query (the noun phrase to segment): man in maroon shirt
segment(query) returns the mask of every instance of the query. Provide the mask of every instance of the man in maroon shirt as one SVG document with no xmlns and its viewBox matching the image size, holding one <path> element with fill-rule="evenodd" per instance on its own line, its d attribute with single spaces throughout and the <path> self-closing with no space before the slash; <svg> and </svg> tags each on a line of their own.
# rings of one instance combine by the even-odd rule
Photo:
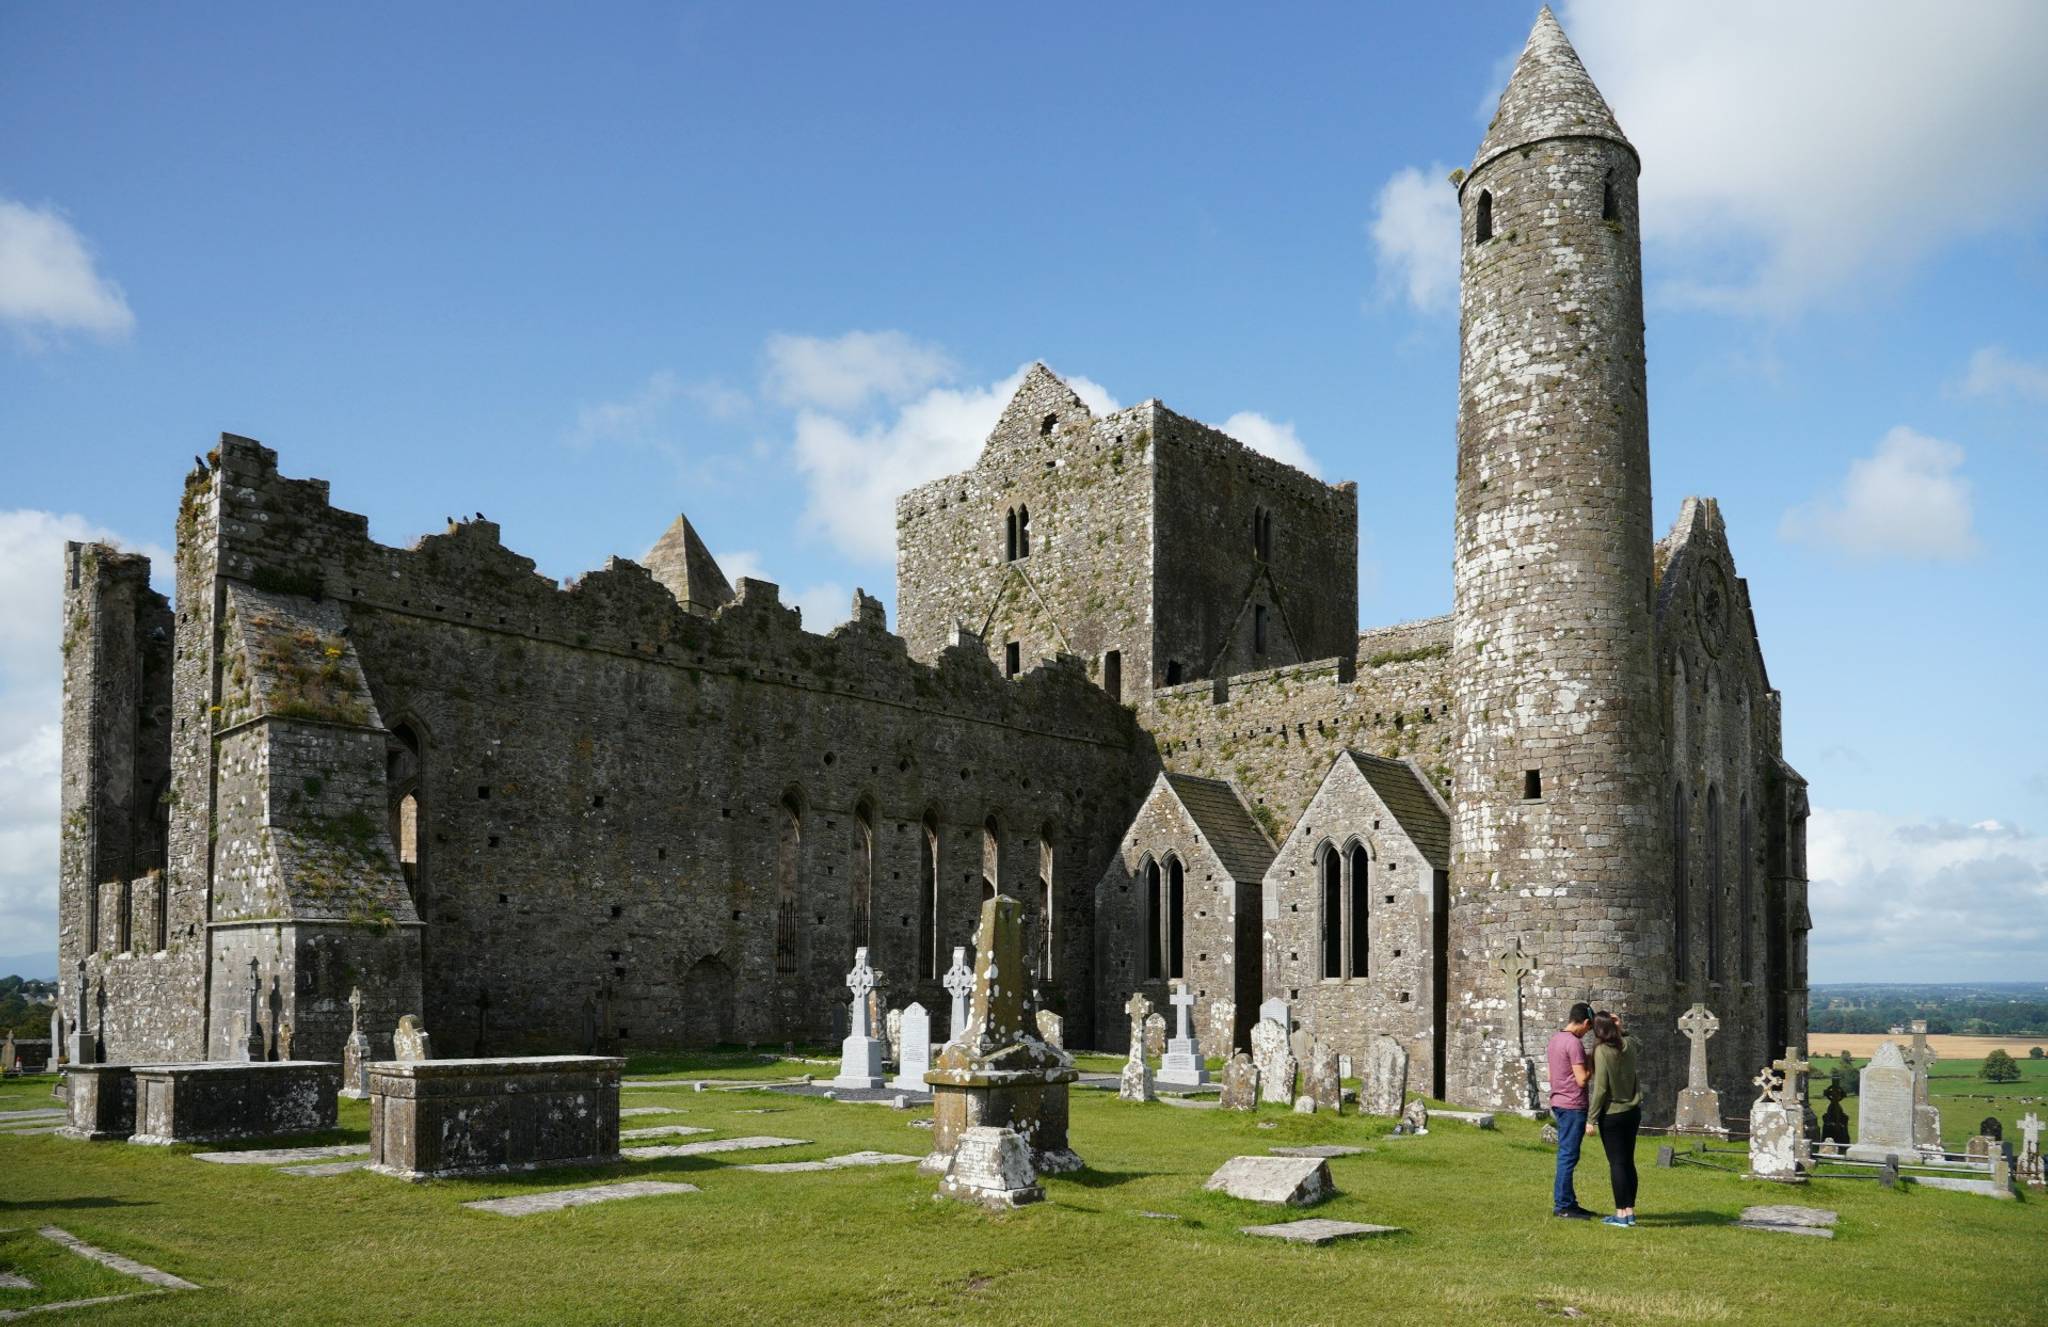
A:
<svg viewBox="0 0 2048 1327">
<path fill-rule="evenodd" d="M 1553 1188 L 1553 1216 L 1571 1219 L 1594 1219 L 1595 1214 L 1577 1204 L 1572 1176 L 1580 1155 L 1587 1119 L 1587 1085 L 1590 1075 L 1583 1039 L 1591 1023 L 1593 1012 L 1588 1004 L 1579 1001 L 1571 1007 L 1565 1027 L 1551 1035 L 1546 1050 L 1550 1088 L 1550 1105 L 1558 1137 L 1555 1178 Z"/>
</svg>

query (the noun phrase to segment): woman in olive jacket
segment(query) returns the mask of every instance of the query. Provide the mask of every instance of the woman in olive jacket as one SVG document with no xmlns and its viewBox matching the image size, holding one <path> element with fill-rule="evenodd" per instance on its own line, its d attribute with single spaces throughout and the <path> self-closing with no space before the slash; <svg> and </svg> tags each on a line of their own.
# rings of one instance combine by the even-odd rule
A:
<svg viewBox="0 0 2048 1327">
<path fill-rule="evenodd" d="M 1636 1141 L 1641 1122 L 1642 1095 L 1638 1079 L 1635 1048 L 1624 1039 L 1621 1019 L 1604 1010 L 1596 1015 L 1592 1025 L 1596 1043 L 1588 1099 L 1589 1131 L 1596 1131 L 1607 1157 L 1616 1213 L 1602 1220 L 1605 1225 L 1627 1228 L 1634 1225 L 1638 1180 L 1635 1162 Z"/>
</svg>

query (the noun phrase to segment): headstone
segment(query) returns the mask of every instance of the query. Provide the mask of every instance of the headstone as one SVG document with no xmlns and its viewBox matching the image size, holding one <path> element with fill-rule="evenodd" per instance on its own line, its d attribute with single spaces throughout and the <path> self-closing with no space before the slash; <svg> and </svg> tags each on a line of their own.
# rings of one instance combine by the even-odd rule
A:
<svg viewBox="0 0 2048 1327">
<path fill-rule="evenodd" d="M 1405 1047 L 1390 1036 L 1382 1035 L 1375 1038 L 1368 1053 L 1366 1070 L 1361 1089 L 1361 1113 L 1389 1117 L 1400 1115 L 1405 1104 L 1409 1058 Z"/>
<path fill-rule="evenodd" d="M 1144 1039 L 1145 1053 L 1148 1058 L 1159 1058 L 1164 1055 L 1167 1041 L 1167 1023 L 1162 1013 L 1154 1012 L 1146 1018 L 1144 1025 Z"/>
<path fill-rule="evenodd" d="M 1039 1036 L 1048 1046 L 1058 1049 L 1064 1049 L 1063 1020 L 1059 1014 L 1041 1008 L 1036 1014 L 1036 1023 Z"/>
<path fill-rule="evenodd" d="M 1263 1017 L 1252 1031 L 1253 1054 L 1259 1070 L 1261 1101 L 1291 1106 L 1294 1098 L 1294 1087 L 1298 1064 L 1289 1047 L 1287 1034 L 1282 1023 Z"/>
<path fill-rule="evenodd" d="M 1144 1056 L 1143 1024 L 1152 1007 L 1151 1002 L 1141 993 L 1134 993 L 1124 1008 L 1131 1021 L 1127 1039 L 1127 1058 L 1120 1075 L 1119 1096 L 1121 1100 L 1144 1103 L 1155 1100 L 1153 1074 Z"/>
<path fill-rule="evenodd" d="M 833 1082 L 835 1087 L 846 1089 L 877 1089 L 883 1086 L 883 1046 L 873 1032 L 871 995 L 875 988 L 876 975 L 868 961 L 868 947 L 857 947 L 853 968 L 848 973 L 845 983 L 852 995 L 851 1014 L 853 1025 L 848 1035 L 842 1042 L 842 1058 L 840 1072 Z"/>
<path fill-rule="evenodd" d="M 1858 1136 L 1848 1155 L 1857 1160 L 1881 1160 L 1887 1155 L 1911 1156 L 1915 1153 L 1914 1074 L 1900 1045 L 1890 1040 L 1881 1042 L 1860 1073 Z"/>
<path fill-rule="evenodd" d="M 1254 1111 L 1258 1103 L 1258 1069 L 1248 1053 L 1241 1050 L 1234 1053 L 1223 1068 L 1220 1104 L 1224 1110 Z"/>
<path fill-rule="evenodd" d="M 897 1021 L 899 1039 L 898 1072 L 892 1086 L 903 1091 L 924 1092 L 928 1090 L 923 1076 L 930 1070 L 931 1054 L 930 1016 L 921 1003 L 914 1003 L 900 1011 L 892 1011 L 891 1017 Z"/>
<path fill-rule="evenodd" d="M 1844 1048 L 1839 1055 L 1840 1065 L 1836 1072 L 1844 1083 L 1846 1092 L 1851 1095 L 1857 1095 L 1857 1069 L 1850 1051 Z"/>
<path fill-rule="evenodd" d="M 2003 1146 L 2002 1141 L 1981 1133 L 1966 1140 L 1965 1155 L 1970 1161 L 1988 1165 L 1995 1153 L 1999 1152 Z"/>
<path fill-rule="evenodd" d="M 1304 1086 L 1306 1098 L 1312 1100 L 1318 1108 L 1335 1114 L 1342 1113 L 1342 1087 L 1337 1055 L 1329 1045 L 1317 1040 L 1312 1044 Z"/>
<path fill-rule="evenodd" d="M 352 988 L 349 1002 L 351 1013 L 351 1032 L 344 1045 L 342 1086 L 339 1095 L 352 1099 L 362 1100 L 368 1098 L 368 1080 L 367 1065 L 371 1059 L 369 1042 L 360 1025 L 362 999 L 359 987 Z"/>
<path fill-rule="evenodd" d="M 2034 1188 L 2048 1187 L 2048 1174 L 2044 1174 L 2044 1166 L 2040 1144 L 2043 1122 L 2036 1112 L 2030 1111 L 2017 1122 L 2022 1132 L 2022 1146 L 2017 1160 L 2016 1173 L 2019 1180 Z"/>
<path fill-rule="evenodd" d="M 1235 1035 L 1235 1006 L 1233 1001 L 1219 997 L 1211 1001 L 1208 1010 L 1208 1047 L 1215 1053 L 1226 1056 L 1232 1048 Z"/>
<path fill-rule="evenodd" d="M 1429 1113 L 1423 1100 L 1419 1097 L 1408 1102 L 1401 1112 L 1401 1121 L 1409 1135 L 1423 1135 L 1429 1132 L 1428 1127 Z"/>
<path fill-rule="evenodd" d="M 1197 998 L 1183 981 L 1176 983 L 1169 1000 L 1176 1012 L 1176 1035 L 1168 1042 L 1157 1078 L 1158 1083 L 1184 1086 L 1201 1086 L 1209 1081 L 1201 1048 L 1192 1023 L 1192 1011 Z"/>
<path fill-rule="evenodd" d="M 1847 1093 L 1838 1076 L 1825 1091 L 1824 1096 L 1830 1103 L 1822 1122 L 1821 1136 L 1824 1150 L 1831 1154 L 1839 1153 L 1847 1148 L 1851 1143 L 1848 1118 L 1841 1104 Z"/>
<path fill-rule="evenodd" d="M 886 1035 L 889 1061 L 899 1066 L 899 1078 L 901 1074 L 902 1059 L 901 1040 L 904 1010 L 891 1008 L 887 1013 L 884 1024 Z"/>
<path fill-rule="evenodd" d="M 2003 1135 L 2002 1123 L 1997 1116 L 1987 1116 L 1980 1123 L 1979 1134 L 1994 1140 L 2003 1140 Z"/>
<path fill-rule="evenodd" d="M 1727 1131 L 1722 1119 L 1718 1092 L 1712 1088 L 1708 1070 L 1706 1043 L 1718 1030 L 1720 1020 L 1701 1003 L 1695 1003 L 1678 1021 L 1678 1028 L 1690 1041 L 1688 1084 L 1679 1094 L 1673 1132 L 1726 1137 Z"/>
<path fill-rule="evenodd" d="M 1788 1046 L 1784 1057 L 1763 1069 L 1754 1081 L 1761 1091 L 1750 1110 L 1750 1177 L 1784 1183 L 1805 1183 L 1812 1161 L 1805 1129 L 1804 1076 L 1810 1066 Z"/>
<path fill-rule="evenodd" d="M 1304 1092 L 1296 1096 L 1293 1107 L 1295 1113 L 1307 1115 L 1316 1113 L 1317 1109 L 1316 1098 Z"/>
<path fill-rule="evenodd" d="M 1022 1134 L 1012 1129 L 993 1126 L 979 1126 L 967 1129 L 960 1138 L 939 1187 L 940 1195 L 996 1209 L 1012 1208 L 1045 1199 L 1033 1164 L 1032 1150 Z"/>
<path fill-rule="evenodd" d="M 1326 1161 L 1318 1157 L 1264 1156 L 1236 1156 L 1224 1163 L 1204 1184 L 1204 1190 L 1221 1192 L 1233 1198 L 1274 1205 L 1309 1206 L 1332 1196 L 1336 1192 Z"/>
<path fill-rule="evenodd" d="M 417 1016 L 409 1014 L 402 1016 L 393 1035 L 393 1059 L 400 1061 L 424 1061 L 432 1058 L 430 1034 L 422 1027 Z"/>
<path fill-rule="evenodd" d="M 948 1041 L 956 1039 L 967 1026 L 969 1015 L 969 1000 L 974 986 L 974 971 L 966 961 L 966 947 L 954 947 L 952 966 L 944 974 L 942 985 L 952 999 L 948 1029 Z"/>
<path fill-rule="evenodd" d="M 1290 1004 L 1285 1000 L 1275 996 L 1265 999 L 1260 1005 L 1258 1011 L 1258 1021 L 1270 1020 L 1279 1024 L 1283 1030 L 1291 1031 L 1293 1026 Z"/>
<path fill-rule="evenodd" d="M 1561 1139 L 1554 1123 L 1545 1123 L 1540 1132 L 1541 1141 L 1551 1146 L 1557 1146 Z"/>
<path fill-rule="evenodd" d="M 12 1031 L 8 1030 L 4 1040 L 4 1044 L 0 1044 L 0 1072 L 13 1073 L 18 1070 L 18 1056 Z"/>
<path fill-rule="evenodd" d="M 1912 1043 L 1909 1063 L 1914 1073 L 1914 1132 L 1916 1147 L 1924 1155 L 1941 1156 L 1943 1149 L 1939 1111 L 1930 1103 L 1929 1080 L 1933 1063 L 1940 1057 L 1928 1042 L 1925 1020 L 1913 1020 L 1910 1024 Z"/>
</svg>

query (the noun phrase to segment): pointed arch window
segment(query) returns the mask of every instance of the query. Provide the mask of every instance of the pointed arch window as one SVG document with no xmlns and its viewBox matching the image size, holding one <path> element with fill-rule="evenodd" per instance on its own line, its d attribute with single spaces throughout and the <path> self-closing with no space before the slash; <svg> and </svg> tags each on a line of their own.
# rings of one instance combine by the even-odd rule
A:
<svg viewBox="0 0 2048 1327">
<path fill-rule="evenodd" d="M 1000 891 L 998 824 L 996 818 L 992 815 L 986 819 L 983 827 L 982 896 L 983 901 L 996 897 Z"/>
<path fill-rule="evenodd" d="M 1707 798 L 1706 817 L 1706 835 L 1707 873 L 1705 930 L 1707 979 L 1711 982 L 1721 979 L 1721 938 L 1722 892 L 1723 886 L 1720 796 L 1718 786 L 1710 785 Z"/>
<path fill-rule="evenodd" d="M 119 883 L 119 902 L 116 923 L 116 950 L 123 953 L 130 952 L 132 948 L 133 882 L 124 877 Z"/>
<path fill-rule="evenodd" d="M 1162 892 L 1162 873 L 1158 863 L 1148 857 L 1142 867 L 1144 882 L 1146 913 L 1145 935 L 1146 953 L 1145 973 L 1148 980 L 1158 980 L 1164 976 L 1164 910 Z"/>
<path fill-rule="evenodd" d="M 939 923 L 939 835 L 936 813 L 927 811 L 921 825 L 920 896 L 919 921 L 919 969 L 931 980 L 938 980 L 941 976 L 939 961 L 940 947 L 938 931 Z"/>
<path fill-rule="evenodd" d="M 1739 832 L 1738 918 L 1739 932 L 1738 949 L 1740 978 L 1746 982 L 1753 978 L 1753 944 L 1751 935 L 1754 922 L 1753 863 L 1755 854 L 1753 826 L 1748 792 L 1744 791 L 1739 804 Z"/>
<path fill-rule="evenodd" d="M 1342 858 L 1334 846 L 1326 843 L 1319 855 L 1322 890 L 1321 945 L 1321 976 L 1325 979 L 1339 979 L 1343 974 L 1343 911 L 1344 899 Z"/>
<path fill-rule="evenodd" d="M 1682 983 L 1689 979 L 1689 957 L 1688 820 L 1685 789 L 1682 782 L 1673 786 L 1670 829 L 1672 844 L 1672 899 L 1674 923 L 1674 961 L 1677 980 Z"/>
<path fill-rule="evenodd" d="M 785 976 L 797 973 L 797 931 L 798 883 L 802 828 L 802 809 L 800 796 L 793 789 L 785 793 L 781 803 L 781 821 L 776 862 L 776 971 Z"/>
<path fill-rule="evenodd" d="M 1348 977 L 1363 978 L 1369 975 L 1370 941 L 1369 921 L 1370 913 L 1370 877 L 1367 851 L 1363 843 L 1353 842 L 1348 853 L 1348 895 L 1350 906 L 1346 921 L 1350 936 Z"/>
<path fill-rule="evenodd" d="M 1016 508 L 1010 508 L 1006 514 L 1006 561 L 1017 561 L 1019 554 L 1019 528 Z"/>
<path fill-rule="evenodd" d="M 1185 935 L 1184 917 L 1186 904 L 1184 867 L 1178 856 L 1169 856 L 1167 863 L 1168 894 L 1165 915 L 1165 923 L 1167 927 L 1166 948 L 1168 960 L 1168 978 L 1181 979 L 1186 976 L 1184 939 Z"/>
<path fill-rule="evenodd" d="M 1052 827 L 1048 824 L 1041 829 L 1039 844 L 1040 934 L 1040 974 L 1042 979 L 1051 980 L 1054 974 L 1055 942 L 1054 859 L 1052 836 Z"/>
<path fill-rule="evenodd" d="M 1017 509 L 1017 545 L 1016 558 L 1024 558 L 1030 556 L 1030 515 L 1027 506 L 1021 504 Z"/>
<path fill-rule="evenodd" d="M 873 809 L 866 801 L 856 806 L 853 840 L 853 868 L 850 874 L 850 907 L 854 947 L 871 945 L 874 854 Z"/>
<path fill-rule="evenodd" d="M 1482 243 L 1489 241 L 1493 234 L 1493 201 L 1490 191 L 1482 190 L 1476 203 L 1475 242 Z"/>
</svg>

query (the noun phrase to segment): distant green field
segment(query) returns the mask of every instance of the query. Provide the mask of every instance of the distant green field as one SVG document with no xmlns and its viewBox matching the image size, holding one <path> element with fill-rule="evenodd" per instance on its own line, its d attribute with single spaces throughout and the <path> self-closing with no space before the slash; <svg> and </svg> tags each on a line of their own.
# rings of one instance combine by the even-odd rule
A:
<svg viewBox="0 0 2048 1327">
<path fill-rule="evenodd" d="M 1532 1122 L 1508 1118 L 1497 1133 L 1445 1121 L 1424 1138 L 1388 1138 L 1389 1120 L 1132 1106 L 1098 1090 L 1074 1092 L 1071 1138 L 1090 1168 L 1046 1181 L 1048 1203 L 999 1217 L 932 1199 L 933 1182 L 908 1167 L 784 1175 L 735 1171 L 733 1162 L 814 1158 L 867 1148 L 922 1154 L 929 1114 L 748 1090 L 698 1093 L 679 1088 L 628 1091 L 628 1104 L 673 1107 L 671 1119 L 730 1135 L 767 1133 L 813 1140 L 805 1147 L 416 1186 L 360 1172 L 322 1179 L 193 1162 L 187 1149 L 0 1136 L 0 1227 L 22 1232 L 49 1222 L 205 1287 L 41 1320 L 94 1323 L 806 1323 L 1327 1323 L 1525 1324 L 1586 1323 L 1913 1322 L 1991 1327 L 2040 1322 L 2048 1283 L 2048 1201 L 2011 1202 L 1840 1179 L 1789 1190 L 1698 1167 L 1653 1168 L 1657 1138 L 1643 1139 L 1642 1224 L 1632 1232 L 1547 1218 L 1552 1155 Z M 1202 1192 L 1202 1180 L 1228 1156 L 1307 1142 L 1344 1142 L 1373 1150 L 1330 1163 L 1341 1194 L 1313 1214 L 1403 1226 L 1400 1236 L 1309 1250 L 1249 1239 L 1237 1227 L 1293 1216 Z M 697 1183 L 702 1191 L 513 1219 L 464 1210 L 463 1200 L 614 1180 L 624 1175 Z M 1745 1204 L 1780 1201 L 1820 1204 L 1841 1212 L 1840 1237 L 1826 1242 L 1745 1231 L 1730 1224 Z M 5 1234 L 0 1259 L 31 1259 L 29 1274 L 68 1276 L 66 1294 L 103 1278 Z M 0 1085 L 0 1111 L 48 1103 L 46 1078 Z M 1599 1207 L 1609 1192 L 1596 1145 L 1578 1172 L 1581 1199 Z M 726 1076 L 731 1055 L 674 1061 L 677 1075 Z M 366 1139 L 367 1107 L 344 1102 L 338 1139 Z M 57 1291 L 0 1291 L 0 1310 L 44 1302 Z"/>
<path fill-rule="evenodd" d="M 2048 1060 L 2017 1060 L 2022 1077 L 2015 1083 L 1992 1083 L 1981 1078 L 1982 1060 L 1937 1061 L 1929 1077 L 1929 1099 L 1941 1115 L 1943 1143 L 1949 1150 L 1961 1151 L 1969 1138 L 1980 1132 L 1980 1123 L 1987 1117 L 1997 1117 L 2003 1125 L 2003 1136 L 2018 1150 L 2021 1138 L 2017 1121 L 2030 1111 L 2048 1122 Z M 1830 1071 L 1842 1062 L 1838 1056 L 1814 1059 L 1814 1072 L 1809 1081 L 1809 1102 L 1817 1114 L 1824 1114 L 1827 1106 L 1824 1094 L 1830 1081 Z M 1850 1094 L 1843 1102 L 1854 1138 L 1860 1098 Z M 1856 1060 L 1858 1069 L 1868 1061 Z"/>
</svg>

